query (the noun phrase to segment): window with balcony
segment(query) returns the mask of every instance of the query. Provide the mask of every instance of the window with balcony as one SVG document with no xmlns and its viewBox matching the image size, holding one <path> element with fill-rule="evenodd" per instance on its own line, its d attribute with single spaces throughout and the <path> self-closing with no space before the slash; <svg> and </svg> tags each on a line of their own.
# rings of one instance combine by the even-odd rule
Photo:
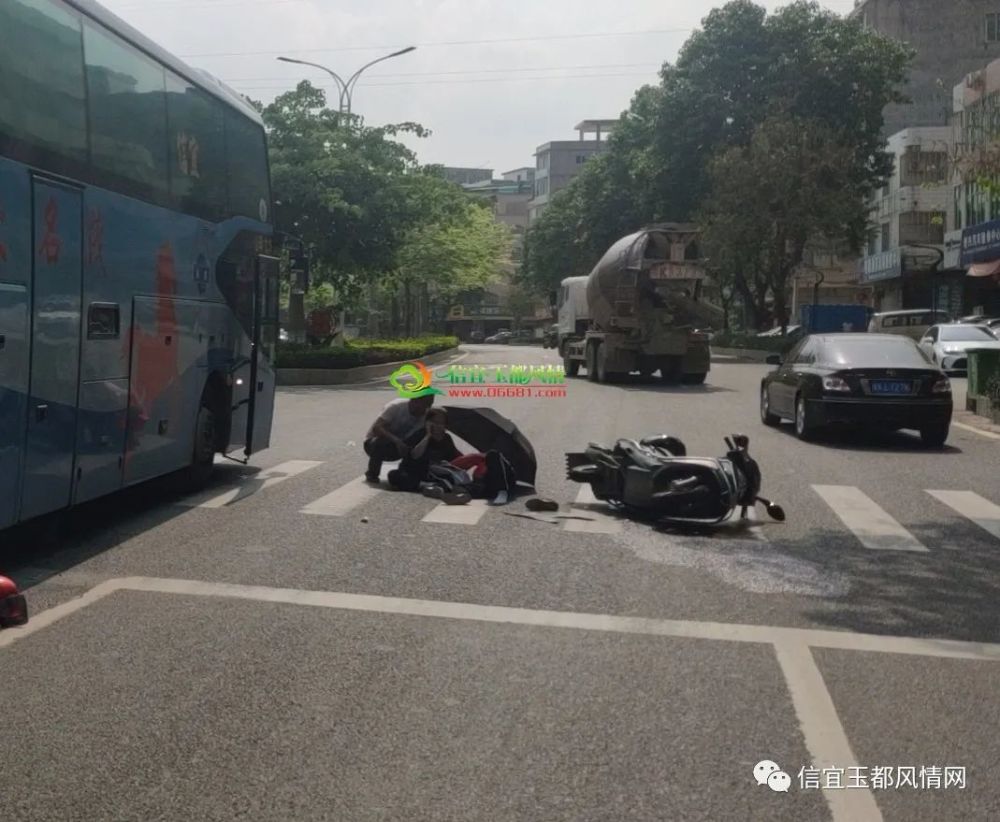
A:
<svg viewBox="0 0 1000 822">
<path fill-rule="evenodd" d="M 902 159 L 900 173 L 902 186 L 917 186 L 931 184 L 943 184 L 947 181 L 948 171 L 948 155 L 946 151 L 937 150 L 933 151 L 922 150 L 920 146 L 909 146 Z"/>
<path fill-rule="evenodd" d="M 891 223 L 883 223 L 881 226 L 880 237 L 881 235 L 881 252 L 887 252 L 892 248 L 891 233 Z"/>
<path fill-rule="evenodd" d="M 899 218 L 900 246 L 913 245 L 943 245 L 946 226 L 946 215 L 942 212 L 911 212 L 901 214 Z"/>
</svg>

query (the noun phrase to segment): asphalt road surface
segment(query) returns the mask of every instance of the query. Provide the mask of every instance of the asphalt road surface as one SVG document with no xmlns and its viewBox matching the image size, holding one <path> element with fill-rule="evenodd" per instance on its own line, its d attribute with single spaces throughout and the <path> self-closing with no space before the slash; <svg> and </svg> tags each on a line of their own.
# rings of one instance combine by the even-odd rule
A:
<svg viewBox="0 0 1000 822">
<path fill-rule="evenodd" d="M 570 379 L 565 397 L 501 398 L 487 401 L 516 420 L 535 445 L 540 465 L 539 489 L 581 518 L 545 522 L 511 516 L 525 507 L 446 509 L 429 499 L 363 486 L 362 435 L 392 393 L 385 382 L 347 388 L 288 388 L 279 393 L 273 447 L 246 467 L 221 463 L 213 488 L 195 497 L 181 497 L 160 481 L 80 510 L 69 534 L 54 543 L 7 537 L 0 567 L 27 589 L 33 621 L 0 635 L 5 712 L 0 791 L 4 818 L 15 820 L 536 820 L 994 820 L 1000 818 L 1000 595 L 1000 439 L 955 427 L 945 451 L 924 451 L 915 436 L 842 435 L 811 445 L 760 424 L 756 409 L 763 366 L 718 363 L 704 388 L 672 388 L 653 383 L 602 385 Z M 700 534 L 667 532 L 616 518 L 564 478 L 564 453 L 593 442 L 665 432 L 681 435 L 692 453 L 722 455 L 724 434 L 745 431 L 764 472 L 764 493 L 785 506 L 789 520 Z M 535 348 L 477 346 L 467 349 L 461 364 L 556 363 L 555 354 Z M 789 775 L 758 785 L 753 768 L 768 759 Z"/>
</svg>

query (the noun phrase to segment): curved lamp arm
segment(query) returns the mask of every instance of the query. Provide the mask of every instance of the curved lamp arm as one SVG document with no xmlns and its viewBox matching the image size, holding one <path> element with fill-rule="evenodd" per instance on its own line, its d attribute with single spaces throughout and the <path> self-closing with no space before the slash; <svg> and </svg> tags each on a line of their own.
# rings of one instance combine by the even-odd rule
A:
<svg viewBox="0 0 1000 822">
<path fill-rule="evenodd" d="M 278 60 L 284 62 L 304 65 L 316 68 L 326 72 L 333 78 L 337 85 L 339 96 L 341 110 L 343 107 L 345 95 L 348 95 L 347 86 L 340 76 L 330 69 L 322 65 L 310 62 L 287 57 L 279 56 Z"/>
<path fill-rule="evenodd" d="M 356 71 L 348 80 L 346 86 L 346 92 L 349 102 L 353 91 L 353 89 L 362 73 L 367 69 L 376 64 L 392 58 L 406 54 L 416 50 L 416 46 L 411 46 L 379 58 L 366 64 Z"/>
</svg>

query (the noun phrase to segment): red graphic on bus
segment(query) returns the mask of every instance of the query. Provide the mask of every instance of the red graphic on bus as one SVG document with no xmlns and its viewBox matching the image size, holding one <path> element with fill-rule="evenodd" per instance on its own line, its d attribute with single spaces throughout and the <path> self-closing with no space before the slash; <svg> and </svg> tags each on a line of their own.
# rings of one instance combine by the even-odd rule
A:
<svg viewBox="0 0 1000 822">
<path fill-rule="evenodd" d="M 88 247 L 87 260 L 88 264 L 103 263 L 103 219 L 101 213 L 96 209 L 91 209 L 88 214 Z"/>
<path fill-rule="evenodd" d="M 61 241 L 57 233 L 58 213 L 58 206 L 56 198 L 51 196 L 45 208 L 45 234 L 39 249 L 39 255 L 43 257 L 48 265 L 58 264 L 61 248 Z"/>
<path fill-rule="evenodd" d="M 180 344 L 174 300 L 177 282 L 174 256 L 170 243 L 164 243 L 157 252 L 155 293 L 157 294 L 155 323 L 152 333 L 142 328 L 133 320 L 131 339 L 131 350 L 133 366 L 129 406 L 129 427 L 130 433 L 126 456 L 126 466 L 142 435 L 159 434 L 157 427 L 145 432 L 145 424 L 155 417 L 168 422 L 168 428 L 163 436 L 170 437 L 179 429 L 182 397 L 176 382 L 179 376 L 178 361 L 178 349 Z M 157 408 L 157 404 L 166 395 L 170 398 L 169 406 Z"/>
</svg>

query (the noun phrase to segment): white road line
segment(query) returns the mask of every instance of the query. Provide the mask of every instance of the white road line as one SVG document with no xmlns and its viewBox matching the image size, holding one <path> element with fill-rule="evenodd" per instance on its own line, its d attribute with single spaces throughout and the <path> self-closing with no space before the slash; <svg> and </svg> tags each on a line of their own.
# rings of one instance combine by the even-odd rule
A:
<svg viewBox="0 0 1000 822">
<path fill-rule="evenodd" d="M 623 530 L 621 521 L 604 512 L 608 510 L 607 504 L 595 498 L 590 484 L 582 484 L 573 507 L 580 513 L 593 518 L 592 520 L 568 520 L 564 522 L 563 530 L 570 532 L 601 534 L 618 534 Z"/>
<path fill-rule="evenodd" d="M 812 758 L 811 767 L 823 769 L 830 768 L 846 769 L 859 766 L 828 690 L 808 645 L 801 643 L 788 643 L 780 642 L 775 644 L 775 652 L 787 684 L 807 748 Z M 829 806 L 834 822 L 880 822 L 883 818 L 872 792 L 867 789 L 823 790 L 823 795 Z"/>
<path fill-rule="evenodd" d="M 363 477 L 359 477 L 328 494 L 310 503 L 301 509 L 300 513 L 311 515 L 334 517 L 344 516 L 360 506 L 370 501 L 385 491 L 384 487 L 371 485 L 367 483 Z"/>
<path fill-rule="evenodd" d="M 587 613 L 537 610 L 442 601 L 409 599 L 347 593 L 275 588 L 177 579 L 138 577 L 124 577 L 105 581 L 80 597 L 31 617 L 29 625 L 0 632 L 0 648 L 10 644 L 116 591 L 134 591 L 192 596 L 214 597 L 351 611 L 502 624 L 511 624 L 625 634 L 664 636 L 769 645 L 803 644 L 812 648 L 881 653 L 1000 663 L 1000 644 L 876 635 L 818 629 L 807 629 L 776 626 L 669 620 Z"/>
<path fill-rule="evenodd" d="M 956 422 L 951 422 L 952 427 L 976 434 L 988 439 L 996 440 L 1000 440 L 1000 434 L 988 431 L 972 426 Z"/>
<path fill-rule="evenodd" d="M 421 521 L 429 523 L 465 525 L 477 525 L 488 509 L 487 501 L 476 499 L 464 505 L 452 505 L 440 504 L 430 511 Z"/>
<path fill-rule="evenodd" d="M 938 491 L 930 490 L 926 492 L 939 500 L 995 537 L 1000 539 L 1000 507 L 975 493 L 967 491 Z"/>
<path fill-rule="evenodd" d="M 813 488 L 861 542 L 867 549 L 918 552 L 927 552 L 927 549 L 892 517 L 859 489 L 851 486 L 828 486 L 814 485 Z"/>
<path fill-rule="evenodd" d="M 222 508 L 279 484 L 290 478 L 319 466 L 323 462 L 303 460 L 292 460 L 262 471 L 254 475 L 249 475 L 240 483 L 221 493 L 216 488 L 204 493 L 181 501 L 177 504 L 188 507 L 211 508 Z"/>
</svg>

